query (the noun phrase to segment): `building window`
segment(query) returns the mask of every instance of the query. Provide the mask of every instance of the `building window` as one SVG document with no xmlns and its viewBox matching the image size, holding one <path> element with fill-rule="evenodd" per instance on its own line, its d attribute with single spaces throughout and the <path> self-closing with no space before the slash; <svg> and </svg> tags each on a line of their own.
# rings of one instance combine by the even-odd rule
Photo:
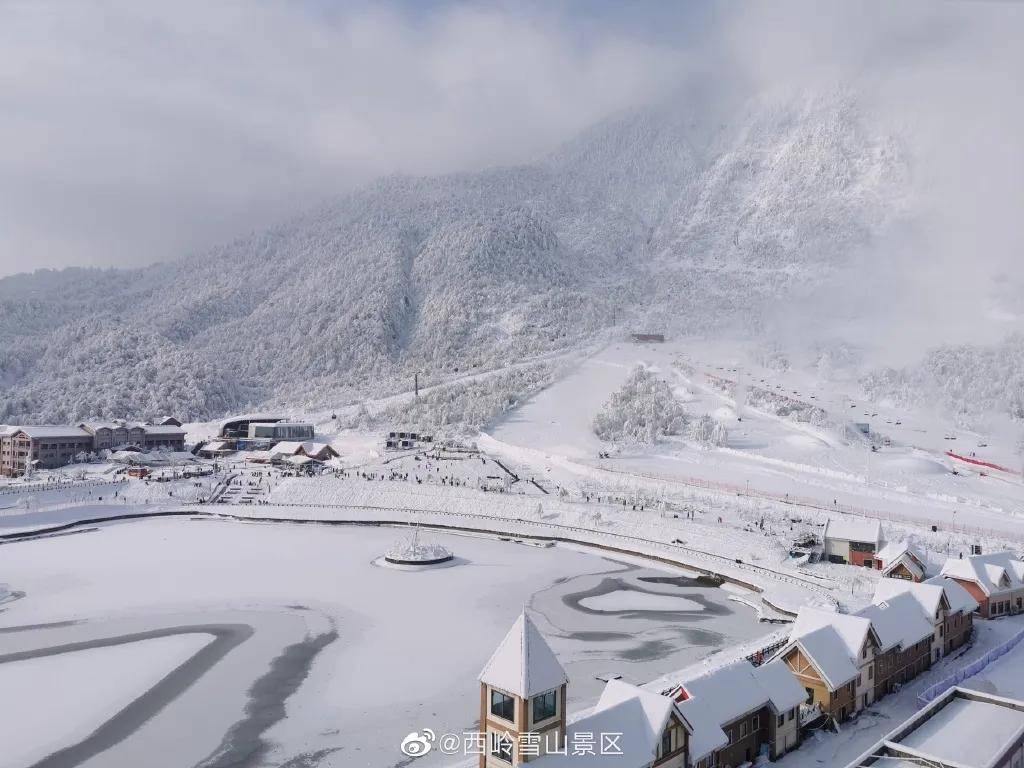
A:
<svg viewBox="0 0 1024 768">
<path fill-rule="evenodd" d="M 785 713 L 778 715 L 777 720 L 777 727 L 783 727 L 785 722 L 786 717 Z"/>
<path fill-rule="evenodd" d="M 757 731 L 760 726 L 759 716 L 755 715 L 752 720 L 752 731 Z"/>
<path fill-rule="evenodd" d="M 540 722 L 555 716 L 557 708 L 556 704 L 557 700 L 556 691 L 553 690 L 535 697 L 532 699 L 533 717 L 534 722 Z"/>
<path fill-rule="evenodd" d="M 491 690 L 491 714 L 510 722 L 514 722 L 514 706 L 515 702 L 514 698 L 496 690 Z"/>
<path fill-rule="evenodd" d="M 661 756 L 669 755 L 672 751 L 672 735 L 670 727 L 663 732 L 661 743 Z"/>
<path fill-rule="evenodd" d="M 796 712 L 797 710 L 798 709 L 794 708 L 789 711 L 788 716 L 788 720 L 791 721 L 795 718 Z"/>
<path fill-rule="evenodd" d="M 746 722 L 744 722 L 740 724 L 740 738 L 744 738 L 747 734 L 747 726 Z"/>
<path fill-rule="evenodd" d="M 491 756 L 511 764 L 512 760 L 513 742 L 505 733 L 497 733 L 491 732 L 491 737 L 490 752 Z"/>
</svg>

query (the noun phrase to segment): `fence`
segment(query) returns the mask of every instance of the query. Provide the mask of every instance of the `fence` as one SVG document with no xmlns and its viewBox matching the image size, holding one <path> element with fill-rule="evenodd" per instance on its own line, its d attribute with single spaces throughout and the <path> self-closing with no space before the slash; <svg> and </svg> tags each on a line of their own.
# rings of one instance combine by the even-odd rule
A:
<svg viewBox="0 0 1024 768">
<path fill-rule="evenodd" d="M 421 524 L 425 527 L 433 527 L 428 523 L 413 522 L 417 515 L 435 515 L 444 519 L 463 519 L 502 525 L 487 531 L 508 536 L 557 540 L 585 544 L 667 562 L 680 567 L 694 569 L 725 577 L 724 571 L 753 573 L 773 581 L 791 584 L 814 594 L 832 605 L 837 606 L 837 601 L 827 589 L 807 579 L 676 543 L 667 543 L 631 535 L 527 519 L 419 508 L 317 503 L 275 503 L 271 507 L 291 507 L 359 510 L 376 514 L 382 512 L 398 513 L 408 516 L 406 520 L 376 521 L 391 524 Z M 712 567 L 703 569 L 693 563 L 661 557 L 654 551 L 686 554 L 694 559 L 714 563 Z M 729 575 L 728 580 L 760 592 L 763 588 Z M 510 533 L 516 529 L 535 529 L 538 533 Z M 774 608 L 779 611 L 789 613 L 778 607 Z"/>
<path fill-rule="evenodd" d="M 755 490 L 745 486 L 717 483 L 690 477 L 666 478 L 638 473 L 630 473 L 665 482 L 678 482 L 685 485 L 709 490 L 768 500 L 780 503 L 834 513 L 849 514 L 885 521 L 897 522 L 920 526 L 932 522 L 925 519 L 893 512 L 888 512 L 838 503 L 830 504 L 819 499 Z M 944 530 L 969 535 L 977 535 L 1001 539 L 1024 541 L 1024 534 L 1018 532 L 961 524 L 951 521 L 943 521 L 940 526 Z M 1020 472 L 997 465 L 957 455 L 950 451 L 946 455 L 960 460 L 1015 474 L 1019 476 Z M 721 386 L 723 382 L 729 385 L 736 384 L 732 380 L 709 373 L 703 373 L 711 384 Z M 677 363 L 678 367 L 692 378 L 702 374 L 689 364 Z M 796 400 L 806 405 L 804 401 Z"/>
<path fill-rule="evenodd" d="M 918 526 L 928 525 L 932 521 L 922 518 L 890 511 L 886 512 L 878 510 L 840 503 L 828 503 L 816 498 L 759 490 L 746 486 L 710 481 L 700 478 L 681 476 L 663 476 L 647 473 L 619 470 L 603 467 L 602 471 L 649 479 L 668 484 L 678 484 L 709 491 L 768 501 L 830 513 L 854 515 L 883 521 L 903 523 Z M 1019 541 L 1024 541 L 1024 533 L 1008 530 L 991 529 L 980 526 L 963 525 L 952 521 L 942 521 L 939 525 L 945 531 Z"/>
<path fill-rule="evenodd" d="M 917 707 L 921 709 L 951 688 L 976 675 L 1024 641 L 1024 629 L 1011 638 L 990 651 L 980 658 L 960 669 L 955 673 L 927 689 L 917 697 Z"/>
<path fill-rule="evenodd" d="M 125 484 L 126 479 L 119 479 L 115 480 L 67 480 L 33 484 L 25 484 L 0 488 L 0 495 L 8 495 L 37 492 L 72 489 L 102 487 Z"/>
</svg>

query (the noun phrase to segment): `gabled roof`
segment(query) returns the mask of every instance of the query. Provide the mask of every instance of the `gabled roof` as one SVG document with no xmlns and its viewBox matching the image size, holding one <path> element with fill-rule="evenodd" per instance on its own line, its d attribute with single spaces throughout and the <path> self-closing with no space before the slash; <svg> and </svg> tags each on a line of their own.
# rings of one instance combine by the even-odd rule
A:
<svg viewBox="0 0 1024 768">
<path fill-rule="evenodd" d="M 901 579 L 882 578 L 878 581 L 872 601 L 875 605 L 890 600 L 900 594 L 910 594 L 918 603 L 925 614 L 933 618 L 941 606 L 950 607 L 947 596 L 942 584 L 931 583 L 935 580 L 917 583 Z"/>
<path fill-rule="evenodd" d="M 971 613 L 979 608 L 978 601 L 961 585 L 952 579 L 941 576 L 935 576 L 922 583 L 926 585 L 933 585 L 941 587 L 949 604 L 949 610 L 954 613 L 958 612 Z"/>
<path fill-rule="evenodd" d="M 568 726 L 567 741 L 573 742 L 577 733 L 589 733 L 595 754 L 584 757 L 573 755 L 571 750 L 566 754 L 549 754 L 530 761 L 539 768 L 571 768 L 576 765 L 591 768 L 645 768 L 654 762 L 663 733 L 674 715 L 688 731 L 691 726 L 673 700 L 666 696 L 645 690 L 618 680 L 612 680 L 607 683 L 597 704 L 591 714 Z M 616 752 L 599 753 L 602 734 L 619 735 Z"/>
<path fill-rule="evenodd" d="M 516 621 L 481 672 L 479 678 L 481 682 L 522 698 L 529 698 L 558 687 L 568 682 L 566 673 L 541 633 L 524 611 Z"/>
<path fill-rule="evenodd" d="M 297 441 L 282 441 L 275 444 L 267 453 L 274 454 L 297 455 L 303 448 L 303 442 Z"/>
<path fill-rule="evenodd" d="M 908 542 L 904 541 L 890 542 L 886 543 L 877 553 L 876 558 L 881 560 L 887 567 L 890 562 L 894 562 L 905 555 L 917 562 L 919 568 L 924 569 L 925 565 L 925 560 L 923 554 Z"/>
<path fill-rule="evenodd" d="M 883 579 L 889 579 L 894 572 L 901 566 L 905 568 L 914 578 L 919 580 L 924 578 L 925 572 L 924 566 L 908 552 L 904 552 L 896 558 L 882 561 L 885 565 L 881 572 Z"/>
<path fill-rule="evenodd" d="M 883 651 L 893 648 L 904 650 L 925 639 L 933 637 L 934 625 L 931 615 L 926 615 L 917 601 L 909 592 L 903 592 L 892 597 L 887 601 L 867 606 L 857 614 L 869 619 L 881 641 Z"/>
<path fill-rule="evenodd" d="M 745 660 L 741 660 L 681 683 L 680 687 L 688 698 L 678 706 L 693 728 L 691 743 L 691 760 L 697 760 L 729 743 L 723 727 L 750 713 L 768 705 L 777 714 L 793 709 L 806 699 L 806 692 L 785 663 L 779 659 L 757 667 Z"/>
<path fill-rule="evenodd" d="M 961 559 L 949 558 L 942 568 L 941 575 L 974 582 L 988 595 L 1008 589 L 1024 587 L 1024 564 L 1011 552 L 998 552 L 985 555 L 972 556 Z"/>
<path fill-rule="evenodd" d="M 823 533 L 823 539 L 826 538 L 872 544 L 877 548 L 881 540 L 881 522 L 860 518 L 849 518 L 845 517 L 840 519 L 830 519 L 826 522 Z"/>
<path fill-rule="evenodd" d="M 859 676 L 859 671 L 848 654 L 845 644 L 836 630 L 831 626 L 823 626 L 793 639 L 790 644 L 779 653 L 784 653 L 796 646 L 816 669 L 830 689 L 835 690 Z"/>
<path fill-rule="evenodd" d="M 804 606 L 799 609 L 798 615 L 791 631 L 791 637 L 797 637 L 828 625 L 839 635 L 851 660 L 859 659 L 865 642 L 870 636 L 881 646 L 880 640 L 874 632 L 870 620 L 855 615 L 843 614 L 821 609 Z"/>
</svg>

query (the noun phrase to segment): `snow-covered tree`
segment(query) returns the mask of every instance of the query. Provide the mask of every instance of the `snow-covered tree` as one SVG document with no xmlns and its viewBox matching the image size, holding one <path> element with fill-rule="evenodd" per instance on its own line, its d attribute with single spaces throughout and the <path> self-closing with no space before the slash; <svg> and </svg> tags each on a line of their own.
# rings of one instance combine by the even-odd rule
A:
<svg viewBox="0 0 1024 768">
<path fill-rule="evenodd" d="M 653 444 L 663 436 L 681 434 L 686 427 L 687 417 L 682 405 L 676 400 L 669 385 L 644 366 L 638 366 L 632 370 L 622 388 L 613 394 L 593 420 L 593 427 L 596 435 L 605 441 L 638 444 Z"/>
<path fill-rule="evenodd" d="M 725 426 L 708 414 L 704 414 L 692 423 L 690 429 L 690 438 L 704 447 L 725 447 L 728 443 L 728 435 Z"/>
</svg>

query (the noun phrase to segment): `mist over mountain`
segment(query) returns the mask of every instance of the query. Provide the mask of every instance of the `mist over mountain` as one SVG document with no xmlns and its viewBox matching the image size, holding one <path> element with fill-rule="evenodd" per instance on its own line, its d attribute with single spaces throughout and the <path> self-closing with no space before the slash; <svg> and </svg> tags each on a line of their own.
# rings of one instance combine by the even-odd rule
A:
<svg viewBox="0 0 1024 768">
<path fill-rule="evenodd" d="M 907 138 L 862 108 L 855 92 L 837 88 L 744 102 L 732 108 L 702 111 L 699 103 L 662 105 L 608 119 L 533 164 L 446 176 L 386 178 L 292 220 L 179 261 L 139 269 L 46 271 L 0 279 L 0 422 L 72 420 L 89 416 L 149 417 L 171 412 L 196 420 L 272 400 L 300 405 L 328 403 L 399 387 L 415 370 L 431 382 L 581 345 L 613 327 L 659 329 L 672 334 L 756 332 L 780 302 L 832 280 L 914 216 L 908 181 L 912 164 Z"/>
</svg>

